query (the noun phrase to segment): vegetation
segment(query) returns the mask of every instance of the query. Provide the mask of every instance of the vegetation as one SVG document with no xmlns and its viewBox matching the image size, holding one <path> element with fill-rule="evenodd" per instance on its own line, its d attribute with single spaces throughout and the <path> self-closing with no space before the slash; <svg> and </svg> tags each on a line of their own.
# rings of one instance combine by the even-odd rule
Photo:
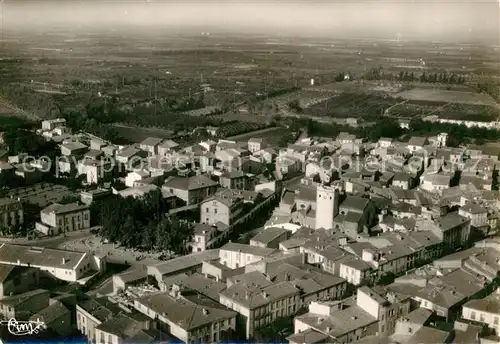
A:
<svg viewBox="0 0 500 344">
<path fill-rule="evenodd" d="M 193 234 L 194 224 L 164 214 L 169 210 L 159 191 L 152 191 L 139 200 L 131 197 L 125 198 L 114 196 L 91 203 L 91 214 L 102 225 L 101 236 L 113 243 L 118 243 L 128 248 L 140 248 L 150 251 L 167 251 L 182 254 L 186 253 L 186 245 Z"/>
<path fill-rule="evenodd" d="M 423 72 L 422 74 L 411 72 L 405 71 L 401 71 L 397 74 L 389 72 L 384 71 L 382 67 L 377 67 L 379 68 L 374 68 L 366 72 L 364 76 L 364 80 L 394 80 L 408 82 L 438 83 L 452 85 L 457 85 L 464 84 L 466 80 L 464 76 L 453 73 L 442 72 L 430 73 Z"/>
<path fill-rule="evenodd" d="M 7 146 L 9 155 L 14 155 L 22 153 L 26 153 L 32 156 L 47 156 L 50 158 L 55 158 L 58 150 L 56 143 L 52 141 L 47 141 L 42 137 L 36 134 L 33 130 L 28 128 L 24 124 L 19 126 L 13 126 L 4 131 L 3 136 L 4 144 Z"/>
</svg>

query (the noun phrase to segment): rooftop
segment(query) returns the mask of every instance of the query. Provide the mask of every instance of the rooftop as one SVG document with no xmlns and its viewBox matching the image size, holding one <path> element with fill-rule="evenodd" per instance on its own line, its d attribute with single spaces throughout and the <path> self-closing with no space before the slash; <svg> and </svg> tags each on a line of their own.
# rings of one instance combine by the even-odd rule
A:
<svg viewBox="0 0 500 344">
<path fill-rule="evenodd" d="M 270 255 L 274 252 L 276 251 L 276 250 L 269 248 L 265 248 L 253 246 L 242 244 L 230 242 L 220 248 L 221 251 L 225 250 L 226 251 L 240 252 L 242 253 L 255 255 L 264 257 Z"/>
<path fill-rule="evenodd" d="M 46 214 L 54 213 L 58 215 L 68 213 L 81 211 L 88 210 L 88 206 L 75 203 L 63 204 L 55 203 L 43 209 L 42 212 Z"/>
<path fill-rule="evenodd" d="M 71 251 L 56 249 L 32 247 L 19 245 L 7 244 L 2 244 L 0 247 L 0 263 L 16 265 L 28 265 L 34 267 L 51 267 L 63 269 L 74 269 L 87 253 L 81 252 Z"/>
<path fill-rule="evenodd" d="M 137 302 L 147 307 L 162 316 L 168 319 L 185 330 L 189 330 L 210 324 L 213 322 L 235 317 L 237 313 L 207 298 L 202 297 L 198 294 L 182 294 L 182 296 L 174 297 L 167 293 L 157 293 L 138 299 Z"/>
<path fill-rule="evenodd" d="M 188 177 L 187 178 L 181 177 L 172 177 L 167 179 L 164 184 L 164 187 L 185 190 L 194 190 L 202 188 L 213 187 L 218 186 L 218 183 L 214 181 L 208 177 L 203 175 Z"/>
</svg>

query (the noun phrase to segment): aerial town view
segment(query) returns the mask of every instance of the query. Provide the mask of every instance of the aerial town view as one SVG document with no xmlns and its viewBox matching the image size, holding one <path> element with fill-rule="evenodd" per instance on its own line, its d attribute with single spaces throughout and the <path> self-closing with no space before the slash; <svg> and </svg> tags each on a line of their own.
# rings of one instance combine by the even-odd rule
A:
<svg viewBox="0 0 500 344">
<path fill-rule="evenodd" d="M 428 2 L 421 0 L 367 1 L 238 1 L 110 1 L 2 0 L 0 51 L 0 343 L 71 342 L 101 344 L 138 343 L 199 343 L 468 344 L 500 344 L 500 7 L 497 1 Z"/>
</svg>

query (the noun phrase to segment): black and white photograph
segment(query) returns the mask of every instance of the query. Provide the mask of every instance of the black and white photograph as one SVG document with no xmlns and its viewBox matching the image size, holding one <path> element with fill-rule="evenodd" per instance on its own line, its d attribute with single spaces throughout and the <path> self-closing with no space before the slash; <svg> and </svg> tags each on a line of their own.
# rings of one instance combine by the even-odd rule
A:
<svg viewBox="0 0 500 344">
<path fill-rule="evenodd" d="M 393 344 L 500 344 L 500 1 L 493 0 L 0 0 L 0 344 L 31 343 L 123 344 L 187 343 Z"/>
</svg>

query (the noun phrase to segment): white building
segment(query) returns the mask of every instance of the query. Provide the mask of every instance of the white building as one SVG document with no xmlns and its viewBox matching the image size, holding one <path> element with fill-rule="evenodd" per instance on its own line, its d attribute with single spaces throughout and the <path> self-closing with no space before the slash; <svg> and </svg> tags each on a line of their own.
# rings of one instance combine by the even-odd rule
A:
<svg viewBox="0 0 500 344">
<path fill-rule="evenodd" d="M 479 228 L 484 227 L 488 225 L 488 214 L 487 210 L 480 206 L 474 203 L 469 203 L 459 208 L 459 215 L 471 219 L 471 227 Z"/>
<path fill-rule="evenodd" d="M 42 121 L 42 130 L 46 130 L 50 131 L 55 129 L 59 127 L 62 127 L 66 125 L 66 120 L 63 118 L 59 118 L 55 119 L 47 120 Z"/>
<path fill-rule="evenodd" d="M 128 173 L 125 179 L 125 185 L 130 188 L 134 187 L 134 183 L 137 181 L 140 181 L 146 178 L 150 178 L 150 173 L 147 171 L 141 170 L 137 170 L 139 171 L 135 171 Z"/>
<path fill-rule="evenodd" d="M 477 299 L 471 300 L 464 304 L 462 311 L 462 318 L 464 319 L 482 323 L 487 325 L 491 329 L 495 330 L 496 334 L 500 334 L 500 292 L 497 290 L 495 293 L 490 295 L 483 299 Z"/>
<path fill-rule="evenodd" d="M 80 252 L 18 245 L 2 244 L 0 247 L 0 264 L 4 264 L 16 266 L 36 268 L 46 272 L 58 279 L 70 282 L 77 282 L 80 284 L 84 284 L 88 282 L 89 278 L 97 273 L 104 272 L 106 268 L 105 260 L 85 252 Z"/>
<path fill-rule="evenodd" d="M 338 214 L 339 202 L 339 194 L 338 189 L 331 187 L 327 187 L 318 185 L 316 192 L 316 210 L 315 229 L 323 228 L 328 230 L 333 228 L 333 221 L 334 217 Z"/>
<path fill-rule="evenodd" d="M 451 179 L 449 176 L 438 174 L 433 174 L 425 173 L 421 178 L 422 182 L 421 183 L 420 188 L 426 191 L 440 193 L 445 189 L 449 188 Z"/>
<path fill-rule="evenodd" d="M 225 265 L 232 269 L 236 269 L 261 260 L 275 252 L 276 250 L 268 248 L 264 248 L 230 242 L 220 248 L 219 255 L 220 260 L 221 264 Z"/>
</svg>

